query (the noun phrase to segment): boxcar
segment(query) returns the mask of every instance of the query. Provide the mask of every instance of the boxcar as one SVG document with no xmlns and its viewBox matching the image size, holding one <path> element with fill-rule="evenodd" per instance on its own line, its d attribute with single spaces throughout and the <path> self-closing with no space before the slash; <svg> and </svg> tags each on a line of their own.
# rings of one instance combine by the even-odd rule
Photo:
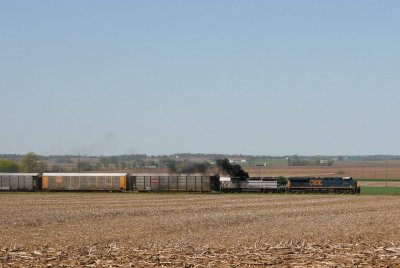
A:
<svg viewBox="0 0 400 268">
<path fill-rule="evenodd" d="M 312 177 L 293 177 L 289 178 L 289 182 L 288 191 L 291 192 L 315 192 L 338 193 L 359 193 L 361 188 L 357 185 L 357 181 L 350 177 L 324 177 L 320 178 Z"/>
<path fill-rule="evenodd" d="M 43 173 L 42 180 L 42 190 L 55 191 L 121 191 L 127 189 L 127 173 Z"/>
<path fill-rule="evenodd" d="M 29 191 L 40 190 L 41 186 L 41 178 L 39 173 L 0 173 L 0 190 L 5 191 Z"/>
<path fill-rule="evenodd" d="M 190 191 L 207 192 L 213 190 L 213 177 L 205 175 L 199 174 L 192 174 L 188 175 L 184 174 L 130 174 L 128 181 L 128 190 L 145 191 Z"/>
</svg>

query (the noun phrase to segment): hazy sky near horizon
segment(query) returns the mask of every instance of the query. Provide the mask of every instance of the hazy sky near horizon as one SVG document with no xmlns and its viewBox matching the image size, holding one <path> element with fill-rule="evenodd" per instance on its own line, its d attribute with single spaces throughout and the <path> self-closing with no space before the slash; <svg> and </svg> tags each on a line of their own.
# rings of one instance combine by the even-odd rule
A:
<svg viewBox="0 0 400 268">
<path fill-rule="evenodd" d="M 12 1 L 0 1 L 0 66 L 1 126 L 0 153 L 76 154 L 103 155 L 130 153 L 167 154 L 186 152 L 197 153 L 229 153 L 283 155 L 288 154 L 400 154 L 400 1 L 231 1 Z"/>
</svg>

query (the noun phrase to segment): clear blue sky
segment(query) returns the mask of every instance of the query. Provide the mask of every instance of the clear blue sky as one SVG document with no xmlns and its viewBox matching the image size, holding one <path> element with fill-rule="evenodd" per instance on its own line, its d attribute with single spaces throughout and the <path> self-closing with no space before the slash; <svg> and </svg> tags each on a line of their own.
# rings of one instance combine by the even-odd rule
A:
<svg viewBox="0 0 400 268">
<path fill-rule="evenodd" d="M 178 152 L 264 154 L 400 154 L 400 1 L 231 1 L 12 1 L 0 1 L 0 66 L 1 126 L 0 153 L 24 153 L 31 151 L 41 154 L 101 154 L 105 155 L 125 153 L 167 154 Z"/>
</svg>

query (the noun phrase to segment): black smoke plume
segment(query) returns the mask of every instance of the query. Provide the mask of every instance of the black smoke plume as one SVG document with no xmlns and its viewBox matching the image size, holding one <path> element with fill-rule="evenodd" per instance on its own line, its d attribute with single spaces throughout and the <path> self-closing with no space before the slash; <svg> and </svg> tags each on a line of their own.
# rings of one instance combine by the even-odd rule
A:
<svg viewBox="0 0 400 268">
<path fill-rule="evenodd" d="M 198 173 L 205 174 L 211 168 L 210 164 L 206 162 L 202 163 L 192 163 L 187 161 L 177 162 L 173 160 L 167 160 L 165 164 L 168 169 L 170 173 L 185 174 L 189 174 Z"/>
<path fill-rule="evenodd" d="M 249 178 L 249 174 L 242 169 L 240 165 L 235 164 L 231 164 L 228 159 L 224 158 L 226 159 L 217 159 L 216 162 L 218 168 L 230 175 L 233 178 L 237 178 L 245 180 L 245 179 Z"/>
</svg>

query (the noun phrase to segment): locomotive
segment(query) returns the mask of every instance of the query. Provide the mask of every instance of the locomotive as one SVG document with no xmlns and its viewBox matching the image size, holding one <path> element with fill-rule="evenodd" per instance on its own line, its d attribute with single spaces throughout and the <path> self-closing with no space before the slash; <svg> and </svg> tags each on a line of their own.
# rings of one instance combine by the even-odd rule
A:
<svg viewBox="0 0 400 268">
<path fill-rule="evenodd" d="M 292 177 L 287 180 L 289 180 L 289 184 L 287 188 L 287 192 L 307 192 L 330 193 L 350 193 L 354 194 L 356 193 L 360 193 L 360 186 L 358 186 L 357 181 L 350 177 L 325 177 L 321 178 L 313 177 Z"/>
<path fill-rule="evenodd" d="M 266 192 L 272 192 L 276 193 L 285 192 L 285 186 L 280 184 L 278 178 L 272 177 L 267 177 L 263 178 L 259 177 L 251 177 L 244 180 L 237 178 L 224 177 L 220 177 L 220 191 L 225 192 L 251 192 L 255 191 Z"/>
</svg>

